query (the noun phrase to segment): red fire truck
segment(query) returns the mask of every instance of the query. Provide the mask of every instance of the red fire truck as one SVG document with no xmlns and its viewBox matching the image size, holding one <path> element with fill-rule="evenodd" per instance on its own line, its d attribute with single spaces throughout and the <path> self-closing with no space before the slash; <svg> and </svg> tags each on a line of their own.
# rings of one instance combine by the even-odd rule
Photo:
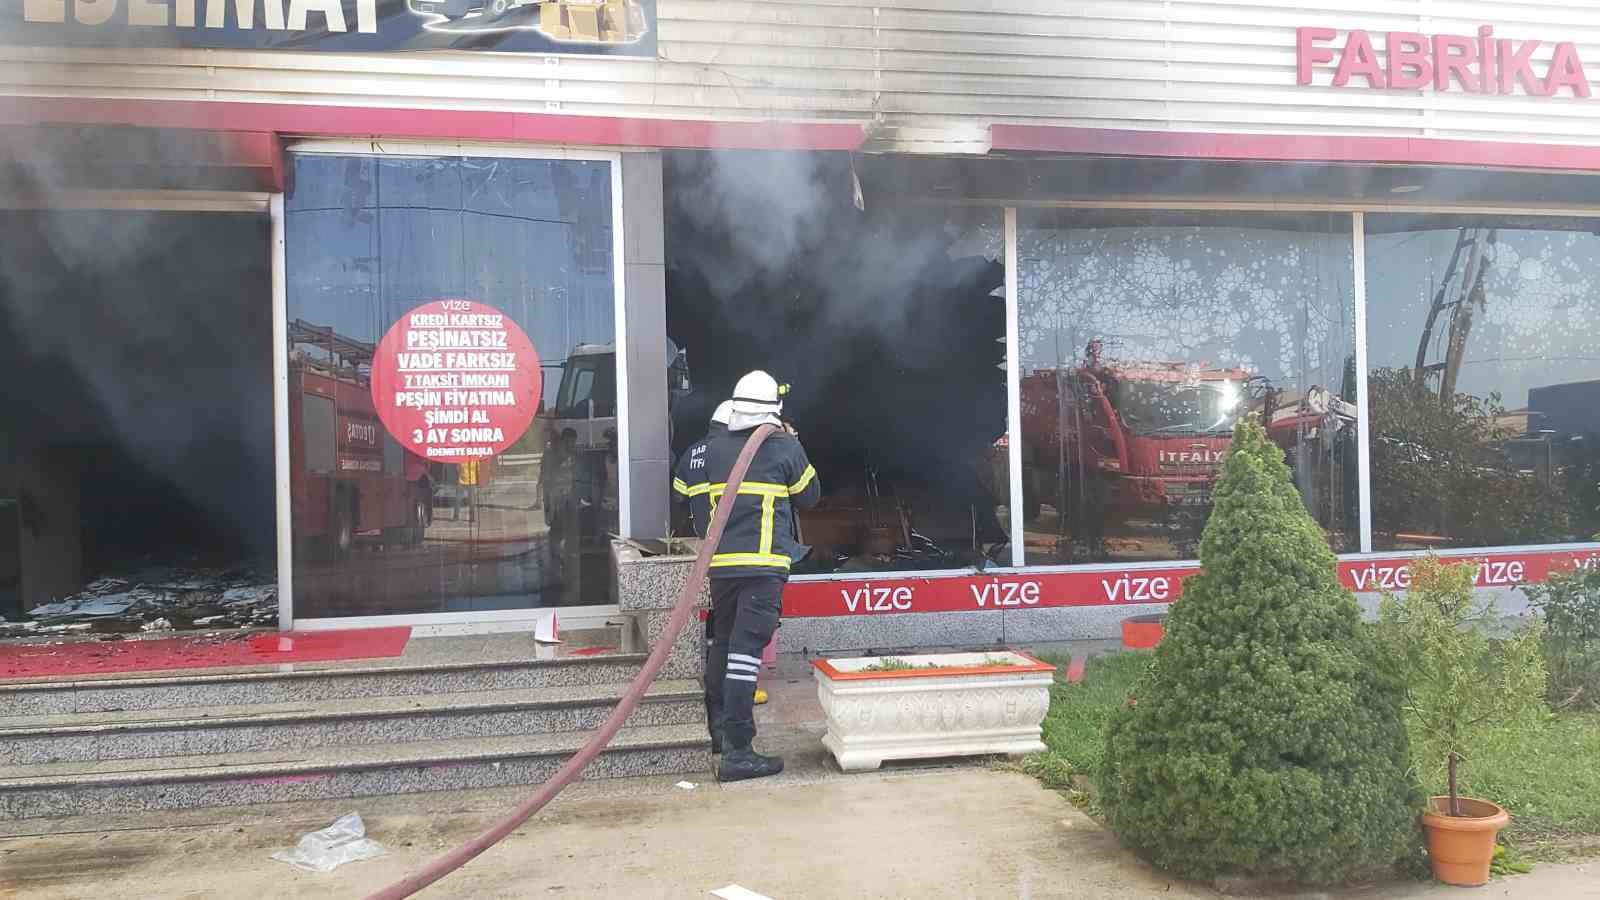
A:
<svg viewBox="0 0 1600 900">
<path fill-rule="evenodd" d="M 1143 522 L 1169 534 L 1182 553 L 1193 550 L 1211 503 L 1211 496 L 1237 421 L 1248 412 L 1262 416 L 1273 439 L 1291 453 L 1308 439 L 1325 440 L 1324 431 L 1345 431 L 1355 422 L 1355 408 L 1317 386 L 1292 403 L 1262 377 L 1238 368 L 1227 369 L 1180 363 L 1112 363 L 1102 360 L 1100 341 L 1089 344 L 1086 361 L 1075 368 L 1038 369 L 1023 378 L 1021 389 L 1025 518 L 1035 521 L 1044 502 L 1061 512 L 1061 526 L 1077 543 L 1097 544 L 1106 519 Z"/>
<path fill-rule="evenodd" d="M 290 324 L 289 415 L 293 534 L 307 545 L 336 558 L 346 556 L 359 540 L 377 540 L 387 545 L 420 543 L 432 517 L 432 472 L 428 463 L 407 451 L 389 435 L 377 415 L 370 396 L 370 367 L 375 346 L 335 334 L 332 329 L 296 320 Z"/>
<path fill-rule="evenodd" d="M 1181 519 L 1210 504 L 1211 485 L 1219 472 L 1238 416 L 1246 410 L 1246 392 L 1254 384 L 1247 372 L 1237 369 L 1205 369 L 1178 364 L 1106 365 L 1094 353 L 1086 363 L 1073 369 L 1040 369 L 1025 377 L 1021 385 L 1024 501 L 1027 518 L 1036 518 L 1043 501 L 1063 510 L 1075 535 L 1091 528 L 1105 512 L 1161 519 Z"/>
</svg>

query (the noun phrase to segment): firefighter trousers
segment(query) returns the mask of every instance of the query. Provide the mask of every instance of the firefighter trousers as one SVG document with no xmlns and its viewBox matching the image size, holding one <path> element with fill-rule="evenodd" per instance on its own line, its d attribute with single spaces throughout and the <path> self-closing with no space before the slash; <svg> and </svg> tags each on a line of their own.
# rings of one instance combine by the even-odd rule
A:
<svg viewBox="0 0 1600 900">
<path fill-rule="evenodd" d="M 779 577 L 746 577 L 711 581 L 711 634 L 705 678 L 707 712 L 713 731 L 721 734 L 725 751 L 749 749 L 756 733 L 754 718 L 754 700 L 762 654 L 772 638 L 779 623 L 784 578 Z"/>
</svg>

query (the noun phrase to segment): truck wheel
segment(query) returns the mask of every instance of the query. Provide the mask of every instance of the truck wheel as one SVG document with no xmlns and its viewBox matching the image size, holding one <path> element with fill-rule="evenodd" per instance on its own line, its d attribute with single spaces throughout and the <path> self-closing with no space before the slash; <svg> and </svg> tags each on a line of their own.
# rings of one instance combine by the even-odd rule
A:
<svg viewBox="0 0 1600 900">
<path fill-rule="evenodd" d="M 503 15 L 508 11 L 510 4 L 509 0 L 487 0 L 484 7 L 485 14 L 489 17 L 497 18 Z"/>
</svg>

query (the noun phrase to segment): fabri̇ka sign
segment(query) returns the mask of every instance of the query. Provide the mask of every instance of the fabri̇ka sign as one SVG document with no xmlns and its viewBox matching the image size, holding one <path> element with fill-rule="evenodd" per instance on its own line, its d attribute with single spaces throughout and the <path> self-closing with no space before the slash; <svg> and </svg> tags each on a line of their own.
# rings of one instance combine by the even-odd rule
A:
<svg viewBox="0 0 1600 900">
<path fill-rule="evenodd" d="M 436 50 L 506 51 L 551 54 L 655 55 L 655 0 L 0 0 L 0 44 L 82 47 L 196 47 L 249 50 L 268 49 L 352 52 Z"/>
<path fill-rule="evenodd" d="M 1575 43 L 1498 38 L 1490 24 L 1479 27 L 1477 35 L 1435 35 L 1398 31 L 1374 35 L 1362 30 L 1349 30 L 1341 44 L 1337 29 L 1305 26 L 1297 29 L 1297 80 L 1300 85 L 1312 85 L 1317 67 L 1332 68 L 1332 86 L 1343 87 L 1354 81 L 1369 89 L 1459 91 L 1481 94 L 1591 97 L 1591 88 Z M 1549 46 L 1548 57 L 1540 50 Z"/>
</svg>

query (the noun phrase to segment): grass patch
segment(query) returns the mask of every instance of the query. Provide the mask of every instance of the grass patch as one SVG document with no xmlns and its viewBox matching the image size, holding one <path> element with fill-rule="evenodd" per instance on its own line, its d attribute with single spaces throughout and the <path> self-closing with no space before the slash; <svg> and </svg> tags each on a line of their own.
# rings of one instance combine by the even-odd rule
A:
<svg viewBox="0 0 1600 900">
<path fill-rule="evenodd" d="M 1081 801 L 1087 799 L 1074 776 L 1089 777 L 1098 768 L 1105 745 L 1104 733 L 1113 713 L 1125 700 L 1131 687 L 1149 663 L 1150 654 L 1145 652 L 1126 652 L 1094 657 L 1088 661 L 1083 682 L 1073 684 L 1058 680 L 1051 688 L 1051 704 L 1043 725 L 1043 738 L 1048 750 L 1025 759 L 1023 769 L 1050 787 L 1071 792 Z M 1064 657 L 1042 657 L 1064 672 L 1070 660 Z"/>
<path fill-rule="evenodd" d="M 1495 802 L 1509 809 L 1513 819 L 1505 834 L 1506 840 L 1537 859 L 1564 856 L 1571 849 L 1586 848 L 1591 852 L 1600 844 L 1600 713 L 1564 713 L 1503 727 L 1487 735 L 1476 755 L 1464 762 L 1461 777 L 1463 793 Z M 1427 785 L 1435 793 L 1443 793 L 1443 782 Z"/>
<path fill-rule="evenodd" d="M 1502 837 L 1513 849 L 1506 866 L 1521 858 L 1551 860 L 1600 854 L 1600 713 L 1565 713 L 1535 717 L 1491 731 L 1474 757 L 1462 763 L 1462 793 L 1499 803 L 1511 812 L 1513 821 Z M 1128 652 L 1091 658 L 1081 684 L 1058 682 L 1052 686 L 1052 702 L 1042 729 L 1048 751 L 1026 758 L 1021 769 L 1049 786 L 1067 792 L 1078 804 L 1096 812 L 1083 780 L 1098 768 L 1104 749 L 1106 725 L 1150 660 L 1150 654 Z M 1444 793 L 1444 781 L 1428 778 L 1429 793 Z M 1065 670 L 1068 659 L 1046 658 Z"/>
</svg>

